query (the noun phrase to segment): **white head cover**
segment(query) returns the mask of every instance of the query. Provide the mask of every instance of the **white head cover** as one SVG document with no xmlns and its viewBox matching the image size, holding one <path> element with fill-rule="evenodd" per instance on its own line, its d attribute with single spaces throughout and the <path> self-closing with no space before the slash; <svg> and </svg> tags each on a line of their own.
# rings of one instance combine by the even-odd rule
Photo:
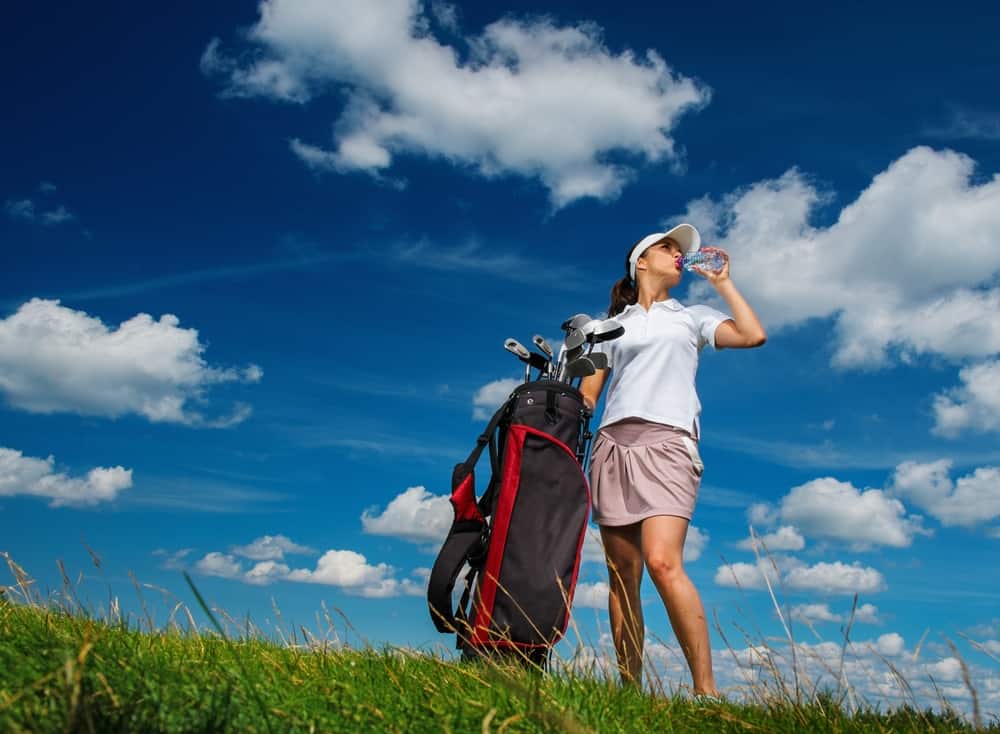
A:
<svg viewBox="0 0 1000 734">
<path fill-rule="evenodd" d="M 694 226 L 686 223 L 682 223 L 663 233 L 654 233 L 646 236 L 635 245 L 629 258 L 629 274 L 634 283 L 636 276 L 636 264 L 640 256 L 650 247 L 669 237 L 679 244 L 683 253 L 687 254 L 698 250 L 701 243 L 700 235 Z"/>
</svg>

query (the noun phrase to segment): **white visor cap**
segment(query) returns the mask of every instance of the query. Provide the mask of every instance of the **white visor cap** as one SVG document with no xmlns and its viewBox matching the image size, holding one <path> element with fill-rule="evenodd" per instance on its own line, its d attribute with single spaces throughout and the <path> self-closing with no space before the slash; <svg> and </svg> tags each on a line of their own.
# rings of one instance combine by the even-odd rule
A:
<svg viewBox="0 0 1000 734">
<path fill-rule="evenodd" d="M 634 283 L 636 276 L 636 264 L 640 256 L 651 246 L 658 243 L 667 238 L 671 238 L 679 244 L 683 253 L 688 254 L 699 249 L 701 242 L 700 234 L 694 226 L 686 223 L 682 223 L 663 233 L 654 233 L 646 236 L 635 245 L 629 258 L 629 274 Z"/>
</svg>

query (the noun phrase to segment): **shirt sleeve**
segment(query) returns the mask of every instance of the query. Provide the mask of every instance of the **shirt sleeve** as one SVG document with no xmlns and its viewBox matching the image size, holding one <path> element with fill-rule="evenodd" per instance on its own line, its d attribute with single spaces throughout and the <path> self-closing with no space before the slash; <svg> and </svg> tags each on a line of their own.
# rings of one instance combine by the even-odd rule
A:
<svg viewBox="0 0 1000 734">
<path fill-rule="evenodd" d="M 698 345 L 699 351 L 707 345 L 715 350 L 715 333 L 719 325 L 732 318 L 728 315 L 706 305 L 695 305 L 688 308 L 694 320 L 698 335 Z"/>
</svg>

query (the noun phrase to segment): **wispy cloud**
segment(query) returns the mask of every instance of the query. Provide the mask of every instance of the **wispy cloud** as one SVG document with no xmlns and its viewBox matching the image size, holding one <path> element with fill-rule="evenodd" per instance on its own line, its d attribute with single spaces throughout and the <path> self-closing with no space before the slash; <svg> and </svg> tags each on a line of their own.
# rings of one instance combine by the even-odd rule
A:
<svg viewBox="0 0 1000 734">
<path fill-rule="evenodd" d="M 423 239 L 416 244 L 396 246 L 394 264 L 433 271 L 479 274 L 515 282 L 541 285 L 569 292 L 592 292 L 603 289 L 606 284 L 579 268 L 529 258 L 512 251 L 507 253 L 477 243 L 459 246 L 439 245 Z M 61 292 L 44 293 L 40 295 L 68 302 L 81 302 L 116 298 L 154 291 L 216 281 L 248 279 L 281 271 L 307 269 L 323 264 L 358 263 L 369 257 L 368 249 L 360 247 L 334 252 L 309 248 L 305 254 L 270 260 L 204 268 L 154 277 L 148 279 Z M 12 217 L 36 216 L 31 201 L 7 202 L 8 215 Z M 0 308 L 11 311 L 37 292 L 17 299 L 0 302 Z"/>
<path fill-rule="evenodd" d="M 154 508 L 171 511 L 228 514 L 289 512 L 288 495 L 279 491 L 250 488 L 236 484 L 186 477 L 144 477 L 135 489 L 122 497 L 121 505 L 123 509 L 138 508 Z"/>
<path fill-rule="evenodd" d="M 73 221 L 76 219 L 76 215 L 71 212 L 64 206 L 60 205 L 55 209 L 43 213 L 41 217 L 41 223 L 52 226 Z"/>
<path fill-rule="evenodd" d="M 699 490 L 698 499 L 698 504 L 722 508 L 748 508 L 758 499 L 752 494 L 744 491 L 721 488 L 703 484 Z"/>
<path fill-rule="evenodd" d="M 364 256 L 360 250 L 346 252 L 330 252 L 290 258 L 201 269 L 157 277 L 144 280 L 98 287 L 56 294 L 51 294 L 67 302 L 74 302 L 103 299 L 110 299 L 122 296 L 213 281 L 246 278 L 269 274 L 278 271 L 308 268 L 323 263 L 356 261 Z M 3 305 L 7 308 L 15 307 L 22 299 L 17 301 L 8 301 Z"/>
<path fill-rule="evenodd" d="M 340 391 L 398 399 L 432 402 L 438 404 L 445 402 L 456 404 L 466 404 L 468 399 L 466 394 L 453 391 L 449 385 L 443 383 L 421 386 L 410 383 L 402 385 L 397 377 L 392 378 L 385 376 L 381 381 L 377 374 L 338 370 L 336 380 L 327 374 L 312 375 L 308 379 L 314 383 Z"/>
<path fill-rule="evenodd" d="M 75 221 L 78 217 L 64 205 L 51 201 L 58 188 L 52 182 L 42 181 L 37 188 L 37 192 L 42 196 L 36 198 L 26 197 L 9 199 L 5 201 L 4 208 L 8 217 L 13 221 L 28 223 L 36 223 L 47 227 L 51 227 Z"/>
<path fill-rule="evenodd" d="M 713 431 L 709 438 L 712 444 L 728 450 L 752 456 L 782 466 L 801 469 L 893 469 L 904 461 L 933 461 L 941 458 L 941 446 L 930 443 L 917 446 L 879 446 L 859 441 L 851 444 L 826 440 L 818 443 L 798 442 L 759 437 L 730 431 Z M 996 447 L 979 447 L 973 445 L 950 447 L 948 453 L 956 465 L 990 464 L 1000 461 L 1000 450 Z"/>
<path fill-rule="evenodd" d="M 447 272 L 478 273 L 526 284 L 542 284 L 547 287 L 573 292 L 591 292 L 607 285 L 602 281 L 594 280 L 592 274 L 572 265 L 558 265 L 549 260 L 528 258 L 513 251 L 501 251 L 493 247 L 488 248 L 481 243 L 473 241 L 463 245 L 446 247 L 437 246 L 428 241 L 419 241 L 415 244 L 399 245 L 396 250 L 397 261 L 406 265 Z"/>
<path fill-rule="evenodd" d="M 33 201 L 29 199 L 24 199 L 10 200 L 5 201 L 5 210 L 9 218 L 15 221 L 34 221 L 36 217 L 35 206 Z"/>
<path fill-rule="evenodd" d="M 463 449 L 458 447 L 444 447 L 426 436 L 415 438 L 410 435 L 399 435 L 365 432 L 366 438 L 358 438 L 352 435 L 329 433 L 322 431 L 306 431 L 300 434 L 303 445 L 314 448 L 325 447 L 339 448 L 352 452 L 390 456 L 401 456 L 432 460 L 440 458 L 459 459 L 463 453 Z"/>
<path fill-rule="evenodd" d="M 990 141 L 1000 141 L 1000 115 L 995 112 L 983 112 L 961 107 L 951 107 L 947 120 L 943 124 L 928 126 L 923 132 L 925 136 L 947 140 L 955 140 L 976 139 Z"/>
</svg>

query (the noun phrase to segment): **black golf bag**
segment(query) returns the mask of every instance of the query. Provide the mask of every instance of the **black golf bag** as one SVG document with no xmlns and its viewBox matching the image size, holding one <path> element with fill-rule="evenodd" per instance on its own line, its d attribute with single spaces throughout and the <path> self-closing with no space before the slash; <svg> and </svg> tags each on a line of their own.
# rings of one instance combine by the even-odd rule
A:
<svg viewBox="0 0 1000 734">
<path fill-rule="evenodd" d="M 551 647 L 563 636 L 568 622 L 590 508 L 590 492 L 582 467 L 590 436 L 589 421 L 591 414 L 578 390 L 565 382 L 541 380 L 518 386 L 492 418 L 466 461 L 454 467 L 451 500 L 455 513 L 454 521 L 432 570 L 428 590 L 429 612 L 439 632 L 455 633 L 464 657 L 510 654 L 544 666 Z M 492 474 L 484 494 L 477 499 L 473 468 L 488 445 Z M 452 592 L 460 572 L 468 564 L 465 587 L 457 610 L 453 611 Z"/>
</svg>

